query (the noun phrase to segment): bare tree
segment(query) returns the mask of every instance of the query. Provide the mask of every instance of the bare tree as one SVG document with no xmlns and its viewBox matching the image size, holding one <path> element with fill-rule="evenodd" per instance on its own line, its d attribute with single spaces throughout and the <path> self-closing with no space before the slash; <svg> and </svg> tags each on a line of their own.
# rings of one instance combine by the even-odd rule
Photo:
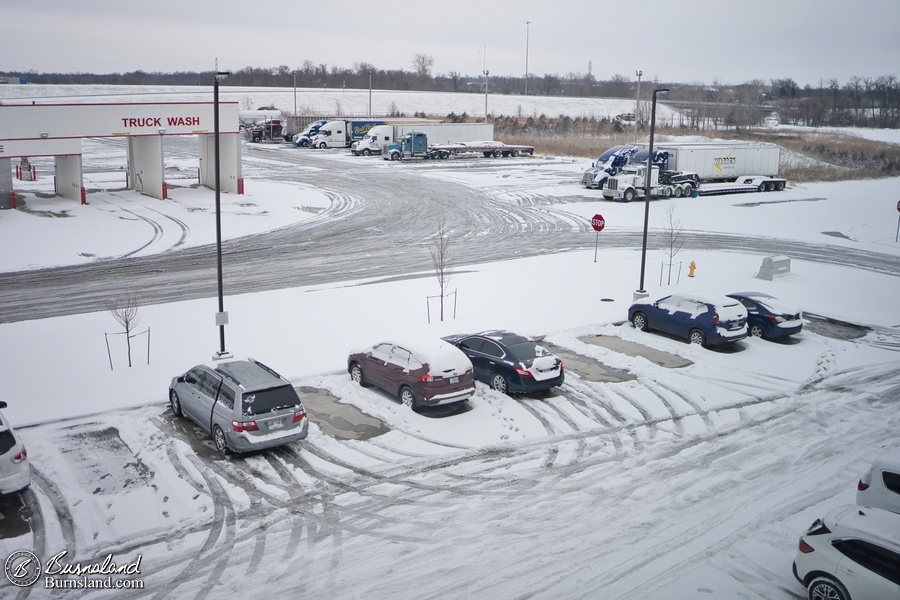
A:
<svg viewBox="0 0 900 600">
<path fill-rule="evenodd" d="M 421 77 L 430 77 L 431 71 L 434 64 L 434 59 L 430 55 L 424 54 L 416 54 L 413 59 L 412 63 L 414 72 Z"/>
<path fill-rule="evenodd" d="M 136 297 L 131 293 L 114 298 L 106 303 L 106 309 L 115 320 L 122 326 L 126 338 L 128 361 L 128 366 L 132 367 L 131 348 L 131 343 L 132 333 L 140 322 L 139 310 L 140 306 Z"/>
<path fill-rule="evenodd" d="M 440 288 L 440 320 L 444 321 L 444 301 L 453 266 L 453 262 L 450 250 L 450 238 L 449 234 L 446 230 L 443 222 L 441 222 L 438 229 L 437 236 L 430 250 L 434 272 Z"/>
<path fill-rule="evenodd" d="M 664 251 L 666 252 L 668 263 L 667 285 L 671 284 L 671 280 L 672 268 L 675 256 L 680 252 L 686 242 L 686 236 L 681 221 L 676 214 L 676 205 L 673 203 L 666 206 L 662 219 L 662 227 L 661 227 Z"/>
</svg>

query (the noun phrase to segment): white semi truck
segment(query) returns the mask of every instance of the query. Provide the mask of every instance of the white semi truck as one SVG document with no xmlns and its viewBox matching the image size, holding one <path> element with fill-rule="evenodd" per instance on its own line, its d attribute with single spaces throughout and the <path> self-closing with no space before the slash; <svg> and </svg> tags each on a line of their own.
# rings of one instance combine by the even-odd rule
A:
<svg viewBox="0 0 900 600">
<path fill-rule="evenodd" d="M 761 191 L 783 190 L 787 181 L 778 177 L 780 158 L 780 146 L 768 143 L 740 142 L 700 142 L 696 143 L 663 143 L 654 146 L 654 157 L 650 180 L 650 197 L 661 197 L 690 195 L 696 190 L 699 195 L 709 195 Z M 645 148 L 633 155 L 628 165 L 613 177 L 608 178 L 603 188 L 603 198 L 628 202 L 646 195 L 646 171 L 649 149 Z"/>
<path fill-rule="evenodd" d="M 493 123 L 411 123 L 409 124 L 388 124 L 376 126 L 369 130 L 365 137 L 352 145 L 351 150 L 354 155 L 368 156 L 372 154 L 381 154 L 388 144 L 400 142 L 406 134 L 420 132 L 426 134 L 430 144 L 453 144 L 489 140 L 493 140 L 494 132 Z"/>
</svg>

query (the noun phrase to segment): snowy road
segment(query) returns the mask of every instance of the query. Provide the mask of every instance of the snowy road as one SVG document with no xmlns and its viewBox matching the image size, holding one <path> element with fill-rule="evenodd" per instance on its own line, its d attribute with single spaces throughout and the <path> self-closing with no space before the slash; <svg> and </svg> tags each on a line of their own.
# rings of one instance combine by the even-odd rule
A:
<svg viewBox="0 0 900 600">
<path fill-rule="evenodd" d="M 243 162 L 246 177 L 255 178 L 315 185 L 327 195 L 330 204 L 312 218 L 278 230 L 223 242 L 224 285 L 229 294 L 260 291 L 372 277 L 395 277 L 431 270 L 429 248 L 441 222 L 452 237 L 457 264 L 473 264 L 587 248 L 594 244 L 589 221 L 567 208 L 567 204 L 585 201 L 583 196 L 548 195 L 545 190 L 572 184 L 572 173 L 553 159 L 535 158 L 388 163 L 377 158 L 356 158 L 337 150 L 304 150 L 247 144 Z M 147 237 L 117 257 L 81 265 L 0 274 L 0 323 L 101 310 L 109 296 L 124 288 L 134 291 L 148 304 L 208 297 L 216 295 L 215 246 L 181 247 L 188 232 L 179 220 L 113 196 L 113 201 L 127 216 L 148 222 Z M 781 255 L 895 275 L 900 273 L 900 263 L 894 255 L 843 245 L 766 237 L 763 231 L 753 235 L 689 230 L 685 249 L 721 249 L 765 255 Z M 631 248 L 641 246 L 641 229 L 607 229 L 602 235 L 603 248 Z M 473 187 L 460 182 L 480 173 L 494 174 L 500 181 L 520 177 L 524 171 L 532 177 L 513 186 Z M 166 142 L 166 152 L 175 160 L 195 154 L 194 140 L 176 138 Z M 144 251 L 153 244 L 168 251 L 148 255 Z M 625 207 L 639 213 L 639 204 Z M 659 242 L 650 238 L 651 250 Z M 122 161 L 116 154 L 107 160 Z"/>
</svg>

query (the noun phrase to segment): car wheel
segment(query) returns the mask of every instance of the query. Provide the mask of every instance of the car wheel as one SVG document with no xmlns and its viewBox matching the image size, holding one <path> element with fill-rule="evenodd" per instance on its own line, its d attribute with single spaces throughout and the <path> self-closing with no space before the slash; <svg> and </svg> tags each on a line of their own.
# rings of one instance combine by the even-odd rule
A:
<svg viewBox="0 0 900 600">
<path fill-rule="evenodd" d="M 213 438 L 215 446 L 218 452 L 224 455 L 228 455 L 229 451 L 224 433 L 220 426 L 216 425 L 215 424 L 213 432 Z"/>
<path fill-rule="evenodd" d="M 647 318 L 644 314 L 640 312 L 636 312 L 632 318 L 632 323 L 635 328 L 642 331 L 648 331 L 649 329 Z"/>
<path fill-rule="evenodd" d="M 690 343 L 694 344 L 698 344 L 705 347 L 705 335 L 701 330 L 697 329 L 692 329 L 689 334 L 689 339 Z"/>
<path fill-rule="evenodd" d="M 751 336 L 760 338 L 764 337 L 764 332 L 762 326 L 758 324 L 752 324 L 750 327 L 749 332 Z"/>
<path fill-rule="evenodd" d="M 170 405 L 172 410 L 176 417 L 182 417 L 183 415 L 179 399 L 176 392 L 174 390 L 170 392 Z"/>
<path fill-rule="evenodd" d="M 508 383 L 504 375 L 496 373 L 491 376 L 490 383 L 491 388 L 498 392 L 505 394 L 508 392 Z"/>
<path fill-rule="evenodd" d="M 836 580 L 824 576 L 817 577 L 811 581 L 808 587 L 808 596 L 809 600 L 849 600 L 849 594 L 844 586 Z"/>
<path fill-rule="evenodd" d="M 354 362 L 350 368 L 350 375 L 352 380 L 360 385 L 360 386 L 365 387 L 367 386 L 362 368 L 359 364 Z"/>
<path fill-rule="evenodd" d="M 411 407 L 413 411 L 418 411 L 419 407 L 418 402 L 412 389 L 407 386 L 403 386 L 400 391 L 400 398 L 402 403 L 407 406 Z"/>
</svg>

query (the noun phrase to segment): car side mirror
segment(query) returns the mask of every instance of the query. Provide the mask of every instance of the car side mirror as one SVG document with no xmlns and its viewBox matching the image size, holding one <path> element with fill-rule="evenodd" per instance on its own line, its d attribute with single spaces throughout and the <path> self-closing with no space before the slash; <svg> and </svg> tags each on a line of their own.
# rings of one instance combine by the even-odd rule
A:
<svg viewBox="0 0 900 600">
<path fill-rule="evenodd" d="M 181 376 L 176 379 L 176 381 L 179 383 L 184 383 L 185 381 L 185 376 Z"/>
<path fill-rule="evenodd" d="M 5 401 L 0 401 L 0 409 L 6 409 L 8 405 L 7 404 Z"/>
</svg>

